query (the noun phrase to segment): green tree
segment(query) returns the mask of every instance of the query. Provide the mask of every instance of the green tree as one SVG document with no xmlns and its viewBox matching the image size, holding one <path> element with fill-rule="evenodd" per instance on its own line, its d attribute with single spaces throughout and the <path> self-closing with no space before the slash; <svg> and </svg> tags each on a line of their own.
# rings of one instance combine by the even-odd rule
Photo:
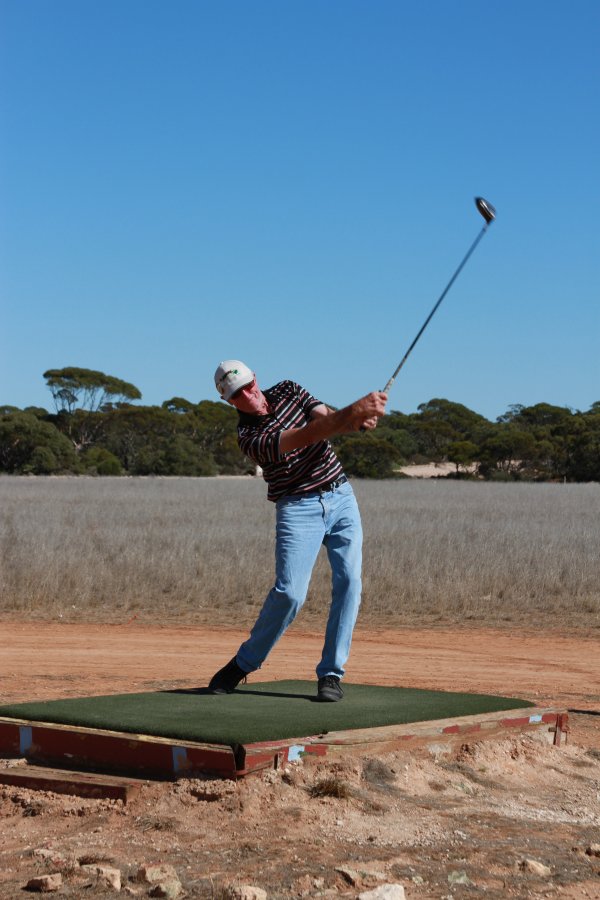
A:
<svg viewBox="0 0 600 900">
<path fill-rule="evenodd" d="M 202 427 L 195 412 L 175 413 L 160 407 L 131 407 L 120 409 L 115 409 L 106 414 L 103 430 L 103 445 L 120 460 L 123 467 L 131 474 L 145 475 L 149 474 L 189 476 L 201 476 L 217 474 L 220 470 L 212 450 L 204 439 Z M 236 447 L 237 459 L 240 464 L 244 464 L 244 458 Z"/>
<path fill-rule="evenodd" d="M 560 407 L 545 403 L 539 403 L 532 406 L 514 405 L 498 420 L 514 424 L 521 428 L 536 429 L 554 429 L 564 427 L 566 421 L 572 417 L 572 410 L 566 407 Z"/>
<path fill-rule="evenodd" d="M 0 416 L 0 470 L 11 473 L 25 473 L 48 474 L 56 472 L 73 472 L 78 470 L 78 461 L 71 442 L 50 423 L 41 421 L 31 414 L 19 411 Z"/>
<path fill-rule="evenodd" d="M 418 444 L 415 438 L 411 433 L 409 427 L 410 420 L 408 416 L 398 411 L 393 411 L 380 419 L 377 428 L 377 436 L 388 441 L 396 447 L 402 461 L 405 462 L 418 452 Z"/>
<path fill-rule="evenodd" d="M 102 434 L 102 445 L 119 459 L 124 469 L 130 474 L 162 474 L 164 467 L 162 456 L 168 441 L 173 439 L 178 427 L 177 417 L 158 407 L 141 406 L 113 409 L 104 415 Z"/>
<path fill-rule="evenodd" d="M 60 430 L 69 436 L 77 452 L 81 451 L 97 441 L 104 421 L 102 413 L 125 402 L 142 398 L 139 389 L 132 384 L 99 371 L 73 367 L 59 369 L 49 369 L 43 375 L 52 394 L 57 413 L 56 423 Z"/>
<path fill-rule="evenodd" d="M 460 441 L 472 441 L 478 444 L 478 435 L 488 429 L 490 424 L 484 417 L 461 404 L 441 398 L 435 398 L 418 406 L 418 413 L 407 416 L 406 428 L 417 443 L 417 452 L 422 456 L 435 461 L 441 461 L 447 458 L 448 449 L 451 444 Z"/>
<path fill-rule="evenodd" d="M 518 477 L 522 471 L 531 465 L 536 456 L 536 442 L 533 435 L 510 424 L 500 423 L 488 436 L 480 447 L 480 474 L 489 477 L 493 470 L 497 470 L 513 477 Z"/>
<path fill-rule="evenodd" d="M 60 467 L 56 454 L 51 450 L 49 446 L 35 446 L 28 461 L 21 469 L 22 472 L 30 472 L 37 475 L 52 474 L 58 471 Z"/>
<path fill-rule="evenodd" d="M 218 468 L 212 454 L 206 452 L 191 438 L 184 434 L 176 434 L 166 445 L 163 452 L 163 474 L 167 475 L 188 476 L 212 476 L 218 474 Z"/>
<path fill-rule="evenodd" d="M 174 413 L 186 413 L 193 412 L 195 408 L 195 404 L 183 398 L 175 397 L 162 403 L 161 408 Z"/>
<path fill-rule="evenodd" d="M 195 404 L 182 398 L 176 397 L 162 404 L 162 408 L 177 413 L 178 426 L 181 431 L 193 439 L 204 452 L 207 458 L 212 457 L 219 474 L 243 474 L 254 471 L 254 463 L 246 459 L 240 451 L 237 444 L 237 432 L 238 414 L 234 408 L 224 403 L 205 400 Z"/>
<path fill-rule="evenodd" d="M 470 465 L 476 461 L 479 453 L 479 447 L 473 441 L 456 441 L 448 445 L 448 460 L 456 465 L 457 475 L 460 471 L 461 467 L 466 471 Z"/>
<path fill-rule="evenodd" d="M 83 466 L 86 474 L 95 474 L 101 476 L 117 476 L 121 475 L 123 471 L 120 461 L 116 456 L 106 449 L 101 447 L 92 447 L 82 453 L 81 460 Z"/>
<path fill-rule="evenodd" d="M 550 478 L 561 479 L 567 476 L 571 449 L 574 435 L 580 431 L 580 419 L 571 409 L 546 403 L 540 403 L 532 406 L 514 405 L 497 421 L 527 434 L 534 439 L 535 445 L 529 457 L 522 460 L 520 468 L 521 474 L 531 478 L 544 479 Z"/>
<path fill-rule="evenodd" d="M 572 434 L 569 443 L 569 458 L 565 476 L 571 480 L 584 482 L 589 481 L 600 481 L 600 403 L 594 403 L 590 412 L 582 414 L 578 417 L 579 428 L 577 433 Z"/>
<path fill-rule="evenodd" d="M 396 447 L 388 441 L 369 433 L 342 436 L 334 440 L 335 451 L 347 475 L 364 478 L 391 478 L 397 475 L 397 468 L 402 463 L 402 458 Z"/>
<path fill-rule="evenodd" d="M 43 375 L 52 394 L 57 410 L 72 413 L 76 408 L 96 412 L 110 405 L 120 402 L 141 399 L 141 392 L 134 385 L 99 371 L 73 367 L 67 367 L 60 369 L 49 369 Z"/>
</svg>

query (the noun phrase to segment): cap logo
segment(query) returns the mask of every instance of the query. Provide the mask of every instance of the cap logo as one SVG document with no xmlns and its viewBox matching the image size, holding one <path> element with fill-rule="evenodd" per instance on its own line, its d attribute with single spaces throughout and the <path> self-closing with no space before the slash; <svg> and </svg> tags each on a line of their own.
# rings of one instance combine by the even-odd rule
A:
<svg viewBox="0 0 600 900">
<path fill-rule="evenodd" d="M 239 374 L 239 370 L 235 369 L 231 370 L 229 370 L 222 375 L 219 382 L 223 382 L 229 375 L 235 375 Z"/>
</svg>

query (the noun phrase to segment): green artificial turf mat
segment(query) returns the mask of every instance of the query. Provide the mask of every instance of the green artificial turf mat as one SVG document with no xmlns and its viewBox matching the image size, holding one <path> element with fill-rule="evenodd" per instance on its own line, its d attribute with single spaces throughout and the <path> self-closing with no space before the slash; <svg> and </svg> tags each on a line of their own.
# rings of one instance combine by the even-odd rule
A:
<svg viewBox="0 0 600 900">
<path fill-rule="evenodd" d="M 41 702 L 22 703 L 0 706 L 0 716 L 115 731 L 166 737 L 178 740 L 232 745 L 321 734 L 328 732 L 427 721 L 528 707 L 533 705 L 525 700 L 495 696 L 356 684 L 344 684 L 345 698 L 339 703 L 320 703 L 315 701 L 316 683 L 307 681 L 278 681 L 246 684 L 229 695 L 211 695 L 204 689 L 98 696 Z"/>
</svg>

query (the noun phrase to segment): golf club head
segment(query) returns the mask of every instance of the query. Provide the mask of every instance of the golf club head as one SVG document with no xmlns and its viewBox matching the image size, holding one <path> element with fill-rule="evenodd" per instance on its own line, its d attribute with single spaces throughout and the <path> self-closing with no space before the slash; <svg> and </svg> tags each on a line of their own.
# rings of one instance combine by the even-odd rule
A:
<svg viewBox="0 0 600 900">
<path fill-rule="evenodd" d="M 484 218 L 488 224 L 495 219 L 496 213 L 495 208 L 487 201 L 481 197 L 475 197 L 475 203 L 479 212 Z"/>
</svg>

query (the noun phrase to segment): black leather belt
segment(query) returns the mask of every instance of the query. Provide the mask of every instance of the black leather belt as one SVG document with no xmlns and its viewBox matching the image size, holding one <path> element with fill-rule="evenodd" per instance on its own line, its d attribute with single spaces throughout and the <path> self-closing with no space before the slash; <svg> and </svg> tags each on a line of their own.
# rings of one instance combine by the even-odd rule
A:
<svg viewBox="0 0 600 900">
<path fill-rule="evenodd" d="M 317 488 L 318 493 L 325 493 L 336 489 L 340 486 L 348 481 L 347 477 L 344 475 L 337 479 L 322 485 Z"/>
</svg>

